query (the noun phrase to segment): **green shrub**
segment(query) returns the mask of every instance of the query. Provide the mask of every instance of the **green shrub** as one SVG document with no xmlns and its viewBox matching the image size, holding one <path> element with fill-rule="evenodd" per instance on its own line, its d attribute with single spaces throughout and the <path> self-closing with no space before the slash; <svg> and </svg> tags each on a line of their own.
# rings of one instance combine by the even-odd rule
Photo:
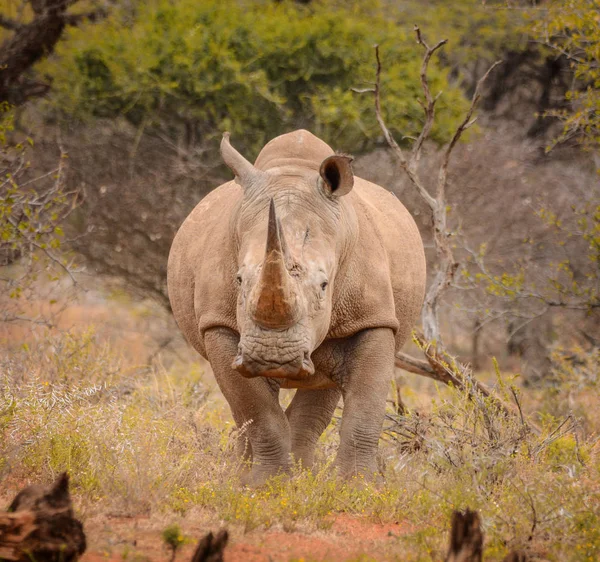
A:
<svg viewBox="0 0 600 562">
<path fill-rule="evenodd" d="M 104 23 L 71 29 L 52 60 L 44 63 L 43 70 L 53 78 L 53 105 L 61 115 L 83 118 L 124 116 L 142 130 L 159 127 L 169 135 L 176 135 L 183 127 L 202 138 L 218 135 L 222 130 L 230 130 L 241 146 L 252 154 L 273 136 L 304 125 L 337 147 L 350 151 L 365 148 L 380 135 L 373 108 L 373 96 L 353 94 L 351 87 L 366 87 L 374 82 L 375 72 L 373 44 L 379 43 L 384 61 L 383 100 L 387 120 L 399 137 L 418 133 L 422 119 L 418 75 L 422 53 L 406 24 L 396 25 L 380 7 L 362 7 L 360 2 L 337 7 L 327 3 L 315 3 L 308 7 L 289 2 L 275 3 L 246 0 L 241 2 L 155 0 L 135 3 L 133 9 L 114 10 Z M 430 71 L 433 92 L 445 91 L 439 103 L 434 140 L 445 140 L 466 105 L 459 91 L 449 85 L 446 73 L 433 60 Z"/>
</svg>

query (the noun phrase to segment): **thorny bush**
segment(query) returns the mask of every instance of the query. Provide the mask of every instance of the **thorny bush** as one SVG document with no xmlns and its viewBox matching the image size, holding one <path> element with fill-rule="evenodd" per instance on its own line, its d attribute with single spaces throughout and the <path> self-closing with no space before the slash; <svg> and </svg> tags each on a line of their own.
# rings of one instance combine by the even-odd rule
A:
<svg viewBox="0 0 600 562">
<path fill-rule="evenodd" d="M 62 153 L 57 168 L 40 176 L 32 176 L 28 159 L 28 150 L 33 143 L 28 137 L 21 142 L 14 142 L 13 115 L 9 106 L 3 102 L 0 106 L 0 296 L 0 322 L 12 322 L 22 320 L 43 321 L 42 316 L 29 314 L 31 302 L 44 298 L 51 305 L 56 303 L 47 294 L 41 295 L 40 279 L 47 290 L 66 273 L 72 275 L 73 263 L 61 252 L 64 234 L 62 226 L 76 204 L 76 194 L 65 189 L 65 176 L 66 154 Z"/>
</svg>

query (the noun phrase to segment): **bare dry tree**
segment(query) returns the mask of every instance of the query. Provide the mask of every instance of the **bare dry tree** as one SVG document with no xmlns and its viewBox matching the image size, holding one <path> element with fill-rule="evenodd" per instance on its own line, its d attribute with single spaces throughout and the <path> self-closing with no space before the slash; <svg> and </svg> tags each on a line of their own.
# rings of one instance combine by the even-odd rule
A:
<svg viewBox="0 0 600 562">
<path fill-rule="evenodd" d="M 478 81 L 468 110 L 443 151 L 436 182 L 428 184 L 421 176 L 419 167 L 423 146 L 429 136 L 435 121 L 435 105 L 441 94 L 432 95 L 428 78 L 428 69 L 432 56 L 448 42 L 442 39 L 432 47 L 425 41 L 419 28 L 416 24 L 414 28 L 418 45 L 422 47 L 424 53 L 420 70 L 420 81 L 425 100 L 420 102 L 424 112 L 424 123 L 420 133 L 409 150 L 403 149 L 389 130 L 382 115 L 381 100 L 381 81 L 382 63 L 378 44 L 375 48 L 377 68 L 374 88 L 354 90 L 358 93 L 374 93 L 376 117 L 387 143 L 395 156 L 398 166 L 407 176 L 420 197 L 431 213 L 431 227 L 436 255 L 435 270 L 432 281 L 426 293 L 421 316 L 424 335 L 415 335 L 415 342 L 423 351 L 426 360 L 413 357 L 403 352 L 398 352 L 396 356 L 397 367 L 468 391 L 474 397 L 493 398 L 502 412 L 521 415 L 516 407 L 494 396 L 486 385 L 476 380 L 470 368 L 457 362 L 444 348 L 440 327 L 438 311 L 443 295 L 453 282 L 458 265 L 453 253 L 451 239 L 452 234 L 448 227 L 447 214 L 448 204 L 446 194 L 448 178 L 448 169 L 453 151 L 464 132 L 474 124 L 477 118 L 473 116 L 481 96 L 482 86 L 490 74 L 502 61 L 496 61 Z"/>
<path fill-rule="evenodd" d="M 438 315 L 439 303 L 444 292 L 451 285 L 458 265 L 454 258 L 450 241 L 451 234 L 447 226 L 447 207 L 446 190 L 448 175 L 448 168 L 452 152 L 464 132 L 474 124 L 477 118 L 472 117 L 481 96 L 481 87 L 491 72 L 501 61 L 495 62 L 478 82 L 468 111 L 444 150 L 436 186 L 426 186 L 419 173 L 419 164 L 424 143 L 428 138 L 435 120 L 435 105 L 441 94 L 432 97 L 427 74 L 429 63 L 434 53 L 447 43 L 447 39 L 440 41 L 432 48 L 424 41 L 419 26 L 414 27 L 418 43 L 425 50 L 420 71 L 420 80 L 425 99 L 421 104 L 425 115 L 425 120 L 421 131 L 408 153 L 397 143 L 383 119 L 381 108 L 381 74 L 382 66 L 378 44 L 375 48 L 377 67 L 375 88 L 360 92 L 373 92 L 375 97 L 375 107 L 377 120 L 388 144 L 395 155 L 400 168 L 405 172 L 421 198 L 425 202 L 432 214 L 432 228 L 437 260 L 435 276 L 426 294 L 421 317 L 425 339 L 443 348 Z"/>
</svg>

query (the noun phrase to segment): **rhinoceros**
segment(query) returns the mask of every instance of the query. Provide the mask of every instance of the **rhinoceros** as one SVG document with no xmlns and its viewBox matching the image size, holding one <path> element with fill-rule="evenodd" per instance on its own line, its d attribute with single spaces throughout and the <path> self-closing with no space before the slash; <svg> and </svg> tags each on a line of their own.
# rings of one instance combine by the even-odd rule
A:
<svg viewBox="0 0 600 562">
<path fill-rule="evenodd" d="M 397 350 L 404 344 L 420 311 L 424 295 L 426 271 L 423 244 L 414 220 L 398 199 L 384 188 L 352 175 L 351 157 L 335 153 L 327 144 L 306 130 L 299 130 L 274 138 L 262 150 L 253 166 L 231 144 L 226 132 L 221 143 L 221 156 L 236 178 L 210 191 L 185 220 L 173 241 L 168 264 L 168 289 L 174 317 L 189 343 L 210 363 L 219 386 L 229 404 L 237 427 L 244 427 L 245 454 L 252 462 L 246 483 L 259 485 L 272 475 L 289 468 L 294 460 L 311 467 L 317 442 L 331 420 L 337 404 L 343 399 L 340 441 L 335 463 L 342 475 L 373 474 L 377 467 L 376 456 Z M 278 401 L 280 388 L 298 389 L 285 412 Z"/>
</svg>

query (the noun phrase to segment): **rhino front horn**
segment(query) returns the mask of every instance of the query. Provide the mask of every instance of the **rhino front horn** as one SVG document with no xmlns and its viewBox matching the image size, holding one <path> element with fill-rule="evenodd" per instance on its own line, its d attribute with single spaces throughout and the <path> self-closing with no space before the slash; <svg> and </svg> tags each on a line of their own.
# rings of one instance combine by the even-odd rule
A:
<svg viewBox="0 0 600 562">
<path fill-rule="evenodd" d="M 297 297 L 294 290 L 293 281 L 287 270 L 285 259 L 287 252 L 286 243 L 278 223 L 273 199 L 271 199 L 269 213 L 266 250 L 260 279 L 256 289 L 256 299 L 253 314 L 255 321 L 260 325 L 266 328 L 288 328 L 298 320 L 299 307 Z"/>
<path fill-rule="evenodd" d="M 221 141 L 220 150 L 223 160 L 235 175 L 237 182 L 245 189 L 252 187 L 255 183 L 266 175 L 263 171 L 259 170 L 246 159 L 231 145 L 229 140 L 230 134 L 225 132 Z"/>
</svg>

